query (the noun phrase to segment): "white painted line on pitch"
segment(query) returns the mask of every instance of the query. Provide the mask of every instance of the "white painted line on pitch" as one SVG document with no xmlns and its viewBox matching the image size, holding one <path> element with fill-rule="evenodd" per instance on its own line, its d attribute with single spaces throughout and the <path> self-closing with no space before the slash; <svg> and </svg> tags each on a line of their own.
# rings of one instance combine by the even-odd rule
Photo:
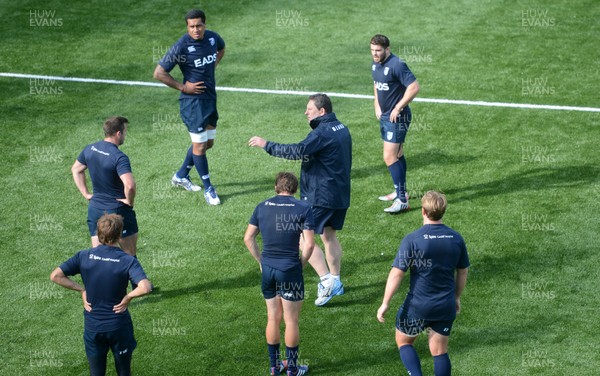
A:
<svg viewBox="0 0 600 376">
<path fill-rule="evenodd" d="M 564 106 L 510 103 L 460 100 L 425 98 L 418 97 L 413 100 L 417 102 L 464 105 L 475 106 L 499 107 L 555 110 L 568 111 L 595 112 L 600 112 L 600 108 L 590 107 Z M 61 81 L 82 82 L 112 84 L 134 86 L 167 87 L 166 85 L 156 82 L 133 81 L 101 79 L 69 77 L 38 75 L 0 72 L 0 77 L 54 80 Z M 259 89 L 247 88 L 223 87 L 217 86 L 218 91 L 242 92 L 283 95 L 297 95 L 308 96 L 316 92 L 280 90 Z M 373 99 L 373 95 L 368 95 L 341 93 L 336 93 L 324 92 L 331 97 L 336 97 L 362 99 Z"/>
</svg>

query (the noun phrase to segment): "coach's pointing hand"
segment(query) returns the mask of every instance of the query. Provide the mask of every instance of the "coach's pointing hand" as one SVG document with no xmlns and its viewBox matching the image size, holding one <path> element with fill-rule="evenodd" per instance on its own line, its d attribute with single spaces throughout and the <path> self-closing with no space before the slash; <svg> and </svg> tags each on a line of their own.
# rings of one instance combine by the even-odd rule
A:
<svg viewBox="0 0 600 376">
<path fill-rule="evenodd" d="M 256 136 L 254 136 L 249 140 L 248 145 L 252 147 L 257 147 L 264 148 L 266 145 L 266 140 L 260 137 Z"/>
</svg>

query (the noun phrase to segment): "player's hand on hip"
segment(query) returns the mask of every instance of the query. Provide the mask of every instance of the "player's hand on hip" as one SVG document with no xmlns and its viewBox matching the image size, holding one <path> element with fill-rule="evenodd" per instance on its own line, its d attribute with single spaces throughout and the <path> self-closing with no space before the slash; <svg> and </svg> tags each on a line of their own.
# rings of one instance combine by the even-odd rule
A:
<svg viewBox="0 0 600 376">
<path fill-rule="evenodd" d="M 398 121 L 398 117 L 400 113 L 396 108 L 394 108 L 391 113 L 390 116 L 390 120 L 392 123 L 396 123 Z"/>
<path fill-rule="evenodd" d="M 378 107 L 375 111 L 376 117 L 379 121 L 381 119 L 381 115 L 382 113 L 380 109 Z"/>
<path fill-rule="evenodd" d="M 254 136 L 248 141 L 248 145 L 252 147 L 257 147 L 264 148 L 266 145 L 266 140 L 260 137 L 256 136 Z"/>
<path fill-rule="evenodd" d="M 87 312 L 91 312 L 92 310 L 91 304 L 87 301 L 87 295 L 85 290 L 83 291 L 82 292 L 82 297 L 84 308 Z"/>
<path fill-rule="evenodd" d="M 377 313 L 377 318 L 379 322 L 385 322 L 384 316 L 387 311 L 388 311 L 389 307 L 387 304 L 382 304 L 378 310 Z"/>
<path fill-rule="evenodd" d="M 201 81 L 193 83 L 188 81 L 184 85 L 182 92 L 186 94 L 199 94 L 203 93 L 206 86 L 205 86 L 203 81 Z"/>
</svg>

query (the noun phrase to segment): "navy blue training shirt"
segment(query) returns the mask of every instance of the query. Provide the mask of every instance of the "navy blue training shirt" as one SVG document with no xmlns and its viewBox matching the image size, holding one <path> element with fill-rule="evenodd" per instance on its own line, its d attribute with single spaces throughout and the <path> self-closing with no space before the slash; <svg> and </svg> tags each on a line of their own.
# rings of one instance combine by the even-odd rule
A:
<svg viewBox="0 0 600 376">
<path fill-rule="evenodd" d="M 169 73 L 178 64 L 183 75 L 183 84 L 189 81 L 193 83 L 203 81 L 206 88 L 201 94 L 187 94 L 181 93 L 180 98 L 190 98 L 209 99 L 216 100 L 215 70 L 217 58 L 217 51 L 221 50 L 225 48 L 225 41 L 215 32 L 206 29 L 203 39 L 199 40 L 195 40 L 187 33 L 178 40 L 158 63 Z"/>
<path fill-rule="evenodd" d="M 260 260 L 263 264 L 282 271 L 288 270 L 301 264 L 299 257 L 299 244 L 300 236 L 304 230 L 314 230 L 314 220 L 311 206 L 306 202 L 298 200 L 291 196 L 278 195 L 262 202 L 255 209 L 248 223 L 258 227 L 262 236 L 263 249 Z"/>
<path fill-rule="evenodd" d="M 131 323 L 131 318 L 128 310 L 118 314 L 113 311 L 113 307 L 121 302 L 126 294 L 129 278 L 136 284 L 147 278 L 141 265 L 136 258 L 127 254 L 119 248 L 103 245 L 94 248 L 81 251 L 59 266 L 66 276 L 81 274 L 86 291 L 87 299 L 92 308 L 91 312 L 84 311 L 84 329 L 93 332 L 106 332 L 116 330 L 126 324 Z"/>
<path fill-rule="evenodd" d="M 407 87 L 416 80 L 415 76 L 410 70 L 405 62 L 397 56 L 391 53 L 386 60 L 381 64 L 374 62 L 372 64 L 372 77 L 377 90 L 377 97 L 382 113 L 382 119 L 385 115 L 388 119 L 394 107 L 403 97 Z M 408 105 L 403 111 L 407 111 Z"/>
<path fill-rule="evenodd" d="M 79 162 L 87 166 L 92 181 L 93 189 L 93 196 L 90 201 L 90 205 L 99 209 L 115 209 L 125 205 L 116 199 L 125 199 L 124 186 L 120 178 L 121 175 L 132 172 L 129 159 L 115 144 L 105 141 L 100 141 L 93 144 L 87 145 L 77 158 Z"/>
<path fill-rule="evenodd" d="M 465 243 L 460 234 L 443 224 L 427 224 L 406 236 L 402 241 L 392 267 L 399 268 L 405 272 L 410 269 L 410 287 L 404 305 L 411 316 L 426 320 L 442 321 L 455 319 L 456 315 L 455 298 L 455 272 L 457 268 L 463 269 L 469 267 L 469 259 Z"/>
</svg>

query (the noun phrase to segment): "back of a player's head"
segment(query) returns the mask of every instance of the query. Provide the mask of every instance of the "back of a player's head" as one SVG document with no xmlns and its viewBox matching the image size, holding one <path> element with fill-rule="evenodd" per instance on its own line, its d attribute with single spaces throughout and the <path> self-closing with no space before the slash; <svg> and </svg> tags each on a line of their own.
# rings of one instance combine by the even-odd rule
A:
<svg viewBox="0 0 600 376">
<path fill-rule="evenodd" d="M 370 44 L 382 46 L 384 49 L 389 47 L 390 46 L 390 42 L 388 38 L 384 35 L 380 34 L 377 34 L 371 38 Z"/>
<path fill-rule="evenodd" d="M 97 234 L 100 244 L 114 244 L 118 242 L 121 237 L 122 231 L 124 226 L 123 217 L 117 214 L 105 214 L 101 216 L 97 223 Z"/>
<path fill-rule="evenodd" d="M 205 13 L 201 10 L 196 9 L 192 9 L 186 13 L 185 18 L 186 26 L 189 19 L 201 19 L 203 23 L 206 23 L 206 18 Z"/>
<path fill-rule="evenodd" d="M 275 185 L 275 190 L 277 194 L 284 192 L 294 195 L 297 191 L 298 185 L 298 179 L 293 173 L 289 172 L 279 172 L 276 178 Z"/>
<path fill-rule="evenodd" d="M 313 102 L 315 106 L 318 110 L 323 109 L 325 110 L 325 113 L 330 113 L 333 111 L 332 108 L 332 103 L 330 99 L 326 94 L 322 93 L 318 93 L 309 96 L 309 101 L 313 101 Z"/>
<path fill-rule="evenodd" d="M 447 201 L 445 195 L 439 192 L 435 191 L 427 191 L 421 200 L 423 209 L 428 219 L 433 221 L 437 221 L 441 220 L 445 212 L 447 205 Z"/>
<path fill-rule="evenodd" d="M 118 132 L 124 132 L 125 127 L 128 123 L 128 119 L 124 117 L 118 116 L 114 116 L 109 118 L 104 122 L 103 129 L 105 136 L 108 137 L 114 136 Z"/>
</svg>

